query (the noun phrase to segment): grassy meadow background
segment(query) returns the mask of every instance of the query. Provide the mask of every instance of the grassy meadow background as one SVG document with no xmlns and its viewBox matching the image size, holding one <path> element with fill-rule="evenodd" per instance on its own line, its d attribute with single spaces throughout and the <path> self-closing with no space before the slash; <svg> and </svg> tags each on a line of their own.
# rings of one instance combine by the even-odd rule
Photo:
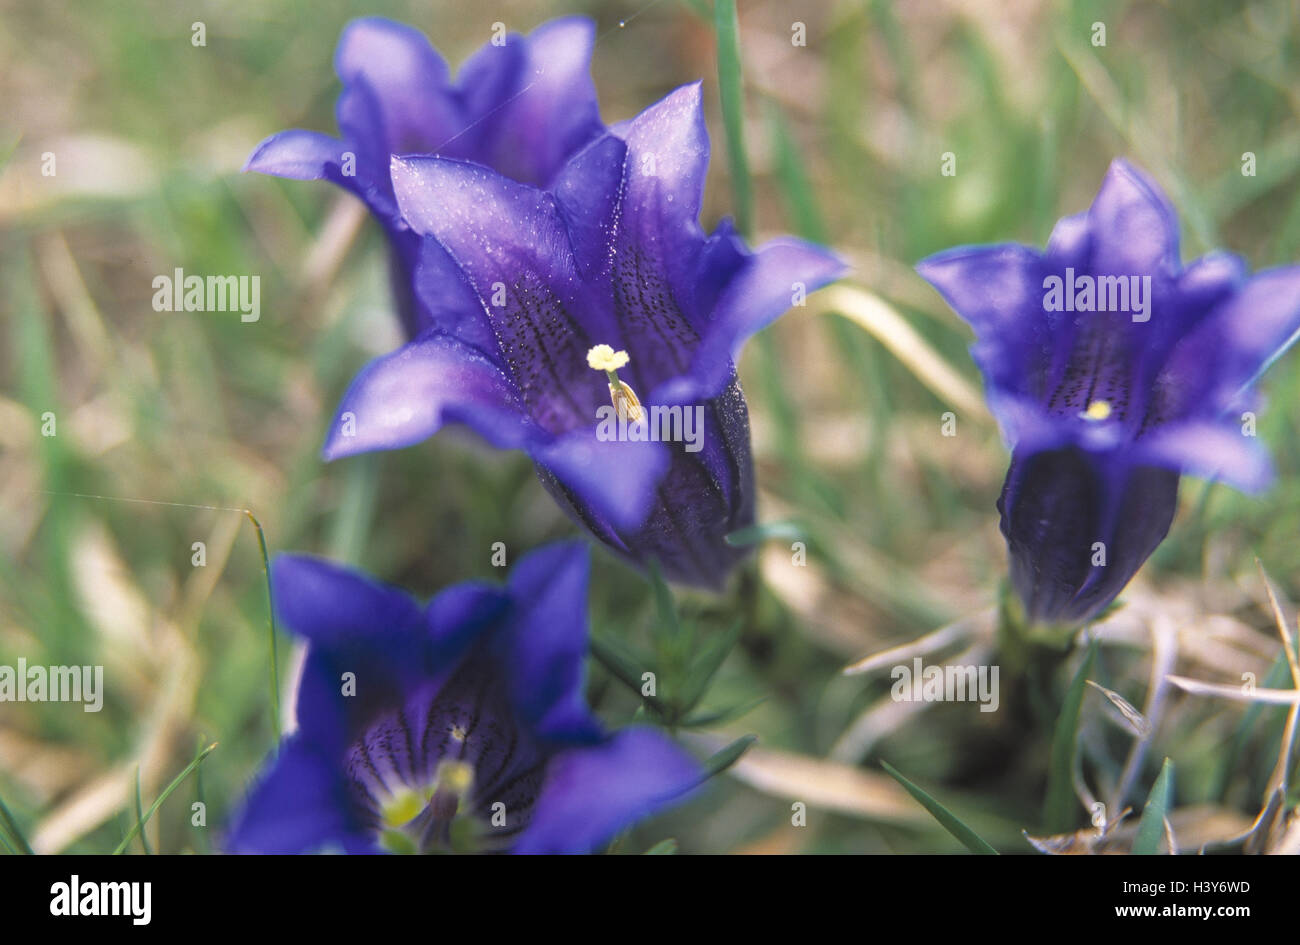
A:
<svg viewBox="0 0 1300 945">
<path fill-rule="evenodd" d="M 728 142 L 712 3 L 692 2 L 263 2 L 0 0 L 0 613 L 0 664 L 104 664 L 106 695 L 99 714 L 68 704 L 0 704 L 0 795 L 22 835 L 39 852 L 111 852 L 202 746 L 218 745 L 151 816 L 142 836 L 154 852 L 219 850 L 222 827 L 275 740 L 262 557 L 246 508 L 261 522 L 270 551 L 305 551 L 354 563 L 423 597 L 464 578 L 499 579 L 490 546 L 505 541 L 511 561 L 540 542 L 577 534 L 538 484 L 530 462 L 449 430 L 415 448 L 322 464 L 317 453 L 336 403 L 358 367 L 397 344 L 380 234 L 354 201 L 328 185 L 239 174 L 260 139 L 287 126 L 335 132 L 333 50 L 342 26 L 355 15 L 384 14 L 421 28 L 454 67 L 490 37 L 494 21 L 523 33 L 555 14 L 586 13 L 599 24 L 593 67 L 606 123 L 630 117 L 680 84 L 702 78 L 713 152 L 703 222 L 737 215 L 758 239 L 790 231 L 834 246 L 854 267 L 846 281 L 794 310 L 750 345 L 740 366 L 753 424 L 762 521 L 797 524 L 770 537 L 721 597 L 677 591 L 677 606 L 703 649 L 740 619 L 739 639 L 682 737 L 702 756 L 747 733 L 759 742 L 689 804 L 631 831 L 617 849 L 639 853 L 670 837 L 682 852 L 954 852 L 964 849 L 881 769 L 884 760 L 922 786 L 1002 852 L 1033 852 L 1020 833 L 1044 834 L 1053 731 L 1080 653 L 1001 654 L 990 628 L 1006 565 L 994 507 L 1007 455 L 983 406 L 966 328 L 910 267 L 922 256 L 955 244 L 1013 239 L 1042 245 L 1057 217 L 1087 208 L 1111 159 L 1126 155 L 1163 183 L 1182 216 L 1185 260 L 1222 245 L 1262 268 L 1300 259 L 1300 14 L 1290 2 L 913 2 L 740 0 L 738 44 L 743 88 L 722 43 L 726 88 L 740 91 Z M 1276 485 L 1258 498 L 1185 479 L 1172 534 L 1127 592 L 1090 676 L 1143 711 L 1155 669 L 1228 684 L 1283 664 L 1257 557 L 1293 629 L 1300 592 L 1300 354 L 1270 371 L 1259 429 L 1279 467 Z M 1245 831 L 1265 802 L 1287 712 L 1165 691 L 1125 801 L 1139 811 L 1165 756 L 1176 765 L 1171 820 L 1183 848 Z M 956 622 L 950 643 L 926 661 L 1002 662 L 1001 708 L 893 703 L 888 671 L 844 677 L 846 664 Z M 663 649 L 652 596 L 643 578 L 596 550 L 591 601 L 593 634 L 657 667 L 670 694 L 688 655 Z M 151 280 L 178 267 L 189 273 L 260 275 L 262 315 L 154 312 Z M 1090 791 L 1105 801 L 1135 738 L 1102 692 L 1084 690 L 1078 734 Z M 590 698 L 611 725 L 632 720 L 639 701 L 601 662 L 591 662 Z M 291 692 L 293 641 L 278 641 L 283 692 Z M 1086 825 L 1084 805 L 1069 803 L 1067 827 Z M 191 804 L 203 801 L 207 827 L 192 826 Z M 191 45 L 193 22 L 206 24 L 206 47 Z M 1256 154 L 1257 176 L 1241 174 L 1243 152 Z M 940 175 L 943 153 L 956 155 L 956 176 Z M 55 413 L 57 436 L 40 435 L 45 412 Z M 1093 22 L 1106 24 L 1106 46 L 1092 46 Z M 795 535 L 807 545 L 806 564 L 792 562 Z M 940 435 L 946 411 L 956 415 L 956 437 Z M 791 825 L 794 803 L 806 804 L 806 827 Z M 194 542 L 206 544 L 206 566 L 193 566 Z M 796 21 L 806 25 L 806 47 L 791 43 Z M 44 153 L 56 155 L 56 175 L 41 175 Z"/>
</svg>

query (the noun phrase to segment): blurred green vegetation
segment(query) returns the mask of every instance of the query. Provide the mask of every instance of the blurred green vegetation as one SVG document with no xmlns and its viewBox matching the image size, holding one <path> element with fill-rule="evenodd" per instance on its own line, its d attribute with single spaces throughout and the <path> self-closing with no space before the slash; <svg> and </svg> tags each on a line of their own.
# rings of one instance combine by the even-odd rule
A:
<svg viewBox="0 0 1300 945">
<path fill-rule="evenodd" d="M 1185 259 L 1222 245 L 1263 269 L 1300 256 L 1300 17 L 1292 3 L 1132 2 L 917 3 L 740 0 L 737 37 L 743 81 L 730 129 L 746 141 L 744 158 L 727 153 L 711 3 L 314 2 L 96 4 L 7 0 L 0 5 L 2 98 L 0 216 L 0 663 L 106 664 L 107 698 L 100 714 L 61 704 L 0 704 L 0 796 L 38 850 L 112 851 L 135 824 L 137 767 L 145 809 L 208 742 L 220 743 L 146 827 L 155 851 L 208 851 L 274 739 L 267 680 L 266 593 L 254 530 L 237 509 L 253 510 L 275 550 L 311 551 L 352 562 L 424 596 L 464 578 L 493 578 L 491 543 L 504 541 L 511 555 L 574 531 L 538 485 L 529 462 L 448 431 L 413 449 L 322 464 L 317 452 L 334 405 L 359 366 L 396 343 L 379 233 L 332 187 L 238 174 L 244 157 L 265 135 L 290 126 L 333 132 L 333 44 L 351 16 L 385 14 L 422 28 L 454 67 L 489 37 L 494 21 L 524 32 L 553 15 L 584 12 L 599 24 L 593 67 L 606 122 L 628 118 L 679 84 L 703 78 L 714 149 L 704 223 L 738 212 L 730 174 L 743 167 L 756 238 L 791 231 L 828 243 L 855 266 L 849 281 L 883 299 L 971 386 L 968 330 L 910 270 L 917 258 L 954 244 L 1014 240 L 1043 244 L 1057 217 L 1086 208 L 1112 158 L 1127 155 L 1163 182 L 1183 217 Z M 619 848 L 638 852 L 672 836 L 683 851 L 952 852 L 963 848 L 879 769 L 887 759 L 1002 851 L 1029 852 L 1019 830 L 1039 831 L 1052 734 L 1072 668 L 1056 658 L 1005 681 L 999 713 L 950 704 L 862 723 L 864 711 L 888 701 L 888 676 L 840 676 L 846 663 L 993 607 L 1005 567 L 994 507 L 1006 456 L 986 418 L 958 414 L 958 436 L 939 436 L 946 403 L 879 339 L 813 299 L 760 337 L 740 367 L 752 413 L 763 521 L 792 520 L 809 548 L 806 568 L 792 565 L 789 538 L 772 538 L 723 598 L 678 593 L 678 607 L 705 642 L 741 620 L 738 646 L 721 668 L 700 711 L 761 704 L 694 737 L 701 754 L 747 732 L 760 736 L 747 767 L 715 780 L 699 800 L 638 829 Z M 1286 599 L 1300 600 L 1300 448 L 1295 432 L 1300 360 L 1291 356 L 1270 371 L 1259 431 L 1276 457 L 1277 485 L 1258 498 L 1188 480 L 1172 533 L 1129 594 L 1192 633 L 1220 615 L 1237 630 L 1183 649 L 1179 670 L 1203 678 L 1241 664 L 1265 676 L 1277 655 L 1255 556 Z M 1178 765 L 1173 806 L 1203 810 L 1191 827 L 1253 820 L 1278 752 L 1283 712 L 1185 697 L 1165 717 L 1128 803 L 1140 808 L 1166 755 Z M 260 275 L 262 319 L 152 311 L 152 277 L 175 269 Z M 594 634 L 650 653 L 658 617 L 645 580 L 598 552 L 591 601 Z M 1129 740 L 1088 693 L 1080 733 L 1090 770 L 1114 781 Z M 1142 638 L 1098 654 L 1099 681 L 1142 706 L 1151 656 Z M 645 711 L 602 663 L 592 663 L 592 699 L 615 725 Z M 190 803 L 207 803 L 207 828 L 191 827 Z M 791 829 L 791 803 L 804 800 L 808 827 Z M 280 640 L 283 676 L 292 671 L 291 641 Z M 39 435 L 45 412 L 56 415 L 57 437 Z M 1243 152 L 1257 155 L 1257 176 L 1241 175 Z M 956 155 L 956 177 L 939 174 L 943 153 Z M 191 45 L 193 22 L 206 24 L 206 47 Z M 196 541 L 206 543 L 206 567 L 191 564 Z M 40 174 L 47 151 L 58 159 L 54 177 Z M 1106 24 L 1106 46 L 1091 45 L 1096 22 Z"/>
</svg>

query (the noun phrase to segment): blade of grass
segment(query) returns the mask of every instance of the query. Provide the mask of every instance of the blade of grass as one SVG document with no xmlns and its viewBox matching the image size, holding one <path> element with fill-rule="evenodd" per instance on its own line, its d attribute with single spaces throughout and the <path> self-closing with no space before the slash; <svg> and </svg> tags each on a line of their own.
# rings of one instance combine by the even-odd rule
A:
<svg viewBox="0 0 1300 945">
<path fill-rule="evenodd" d="M 262 525 L 250 510 L 243 511 L 253 525 L 257 534 L 267 593 L 268 615 L 268 634 L 270 665 L 270 689 L 273 730 L 277 744 L 281 736 L 281 718 L 277 643 L 272 590 L 269 572 L 269 557 Z"/>
<path fill-rule="evenodd" d="M 205 852 L 211 853 L 211 842 L 209 833 L 206 827 L 206 812 L 207 808 L 203 777 L 203 770 L 201 766 L 195 770 L 195 796 L 197 803 L 201 805 L 201 809 L 204 813 L 203 829 L 198 831 L 200 839 L 198 846 Z M 202 750 L 205 738 L 201 732 L 196 743 L 196 753 Z"/>
<path fill-rule="evenodd" d="M 1232 739 L 1216 770 L 1209 796 L 1215 800 L 1222 801 L 1228 789 L 1231 776 L 1238 768 L 1238 761 L 1242 757 L 1260 716 L 1265 711 L 1266 703 L 1254 702 L 1247 707 L 1234 731 Z M 1288 661 L 1285 654 L 1279 654 L 1264 680 L 1263 689 L 1279 689 L 1289 676 Z"/>
<path fill-rule="evenodd" d="M 1080 711 L 1088 677 L 1091 672 L 1097 650 L 1097 641 L 1093 640 L 1067 691 L 1056 726 L 1051 747 L 1044 817 L 1047 832 L 1051 834 L 1065 833 L 1073 825 L 1076 806 L 1073 784 L 1073 770 Z"/>
<path fill-rule="evenodd" d="M 974 854 L 983 855 L 998 855 L 996 850 L 975 832 L 928 793 L 912 782 L 882 759 L 881 764 L 885 771 L 892 777 L 916 800 L 955 838 Z"/>
<path fill-rule="evenodd" d="M 1160 840 L 1165 836 L 1165 822 L 1170 804 L 1172 791 L 1173 765 L 1172 761 L 1166 758 L 1143 811 L 1131 852 L 1135 855 L 1154 855 L 1159 853 Z"/>
<path fill-rule="evenodd" d="M 140 838 L 142 848 L 145 855 L 152 855 L 144 827 L 142 809 L 140 777 L 140 770 L 137 765 L 134 781 L 134 806 L 136 818 L 136 831 Z"/>
<path fill-rule="evenodd" d="M 30 855 L 34 853 L 2 798 L 0 798 L 0 834 L 4 835 L 8 847 L 15 848 L 25 854 Z"/>
<path fill-rule="evenodd" d="M 735 203 L 735 214 L 738 231 L 747 238 L 752 235 L 753 211 L 752 183 L 743 138 L 743 81 L 740 56 L 738 19 L 734 0 L 714 0 L 714 26 L 716 35 L 719 85 L 731 180 Z"/>
<path fill-rule="evenodd" d="M 775 521 L 767 523 L 762 523 L 733 531 L 725 536 L 724 540 L 730 547 L 747 547 L 759 544 L 770 539 L 780 539 L 799 540 L 806 536 L 805 530 L 799 523 L 792 521 Z"/>
<path fill-rule="evenodd" d="M 857 324 L 873 336 L 925 386 L 939 399 L 955 408 L 961 414 L 979 423 L 986 423 L 992 420 L 980 394 L 939 352 L 915 330 L 905 317 L 882 299 L 864 288 L 841 282 L 819 293 L 819 310 L 833 312 Z"/>
<path fill-rule="evenodd" d="M 136 835 L 172 793 L 200 764 L 218 745 L 214 742 L 200 752 L 196 756 L 176 777 L 163 791 L 114 850 L 112 855 L 121 855 L 127 848 Z"/>
</svg>

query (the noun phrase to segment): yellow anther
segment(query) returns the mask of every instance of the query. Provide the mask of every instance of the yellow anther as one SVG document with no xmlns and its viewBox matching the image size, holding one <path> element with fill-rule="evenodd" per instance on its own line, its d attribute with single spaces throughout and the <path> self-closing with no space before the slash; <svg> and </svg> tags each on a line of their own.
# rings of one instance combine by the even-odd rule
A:
<svg viewBox="0 0 1300 945">
<path fill-rule="evenodd" d="M 643 409 L 635 392 L 628 384 L 616 380 L 609 385 L 609 389 L 612 403 L 620 417 L 631 422 L 636 422 L 641 420 L 643 416 Z"/>
<path fill-rule="evenodd" d="M 429 794 L 403 788 L 384 801 L 381 808 L 381 817 L 384 825 L 391 828 L 401 827 L 414 819 L 429 803 Z"/>
<path fill-rule="evenodd" d="M 627 352 L 622 350 L 616 351 L 609 345 L 600 344 L 591 348 L 587 354 L 587 360 L 590 367 L 595 370 L 602 370 L 607 372 L 616 371 L 626 365 L 630 361 Z"/>
<path fill-rule="evenodd" d="M 643 410 L 636 394 L 630 386 L 620 380 L 617 373 L 618 369 L 627 365 L 630 359 L 626 351 L 621 350 L 615 351 L 610 345 L 600 344 L 591 348 L 586 356 L 591 369 L 604 371 L 608 377 L 611 401 L 620 418 L 627 421 L 636 422 L 643 418 Z"/>
<path fill-rule="evenodd" d="M 448 793 L 460 798 L 468 793 L 472 785 L 474 777 L 474 770 L 472 766 L 464 762 L 450 759 L 444 759 L 438 763 L 436 771 L 436 794 Z"/>
<path fill-rule="evenodd" d="M 1086 419 L 1094 421 L 1103 421 L 1109 418 L 1112 412 L 1112 408 L 1109 402 L 1105 400 L 1096 400 L 1091 402 L 1082 415 Z"/>
</svg>

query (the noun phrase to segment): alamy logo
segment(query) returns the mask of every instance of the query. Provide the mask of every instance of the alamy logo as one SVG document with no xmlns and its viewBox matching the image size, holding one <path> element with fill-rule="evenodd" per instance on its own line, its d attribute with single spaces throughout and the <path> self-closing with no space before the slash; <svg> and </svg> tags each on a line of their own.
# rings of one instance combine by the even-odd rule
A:
<svg viewBox="0 0 1300 945">
<path fill-rule="evenodd" d="M 68 883 L 58 882 L 51 885 L 50 913 L 54 916 L 130 916 L 134 925 L 148 925 L 151 920 L 151 882 L 81 882 L 77 874 L 73 874 Z"/>
<path fill-rule="evenodd" d="M 260 319 L 260 276 L 213 276 L 185 275 L 182 268 L 177 268 L 172 275 L 158 275 L 151 281 L 155 292 L 152 302 L 153 310 L 160 312 L 218 312 L 239 311 L 242 322 L 251 323 Z"/>
<path fill-rule="evenodd" d="M 0 665 L 0 702 L 82 702 L 84 712 L 99 712 L 103 704 L 103 666 L 28 666 L 25 658 L 19 658 L 16 666 Z"/>
<path fill-rule="evenodd" d="M 638 404 L 635 410 L 619 409 L 611 405 L 603 405 L 597 409 L 597 439 L 602 442 L 616 441 L 655 442 L 683 442 L 685 451 L 693 453 L 701 450 L 704 431 L 704 409 L 702 405 L 688 406 L 675 405 L 671 406 L 657 405 L 645 407 Z"/>
<path fill-rule="evenodd" d="M 911 667 L 906 664 L 895 666 L 891 672 L 894 683 L 891 689 L 891 696 L 895 702 L 979 702 L 981 712 L 995 712 L 1000 704 L 999 687 L 999 666 L 975 665 L 923 665 L 921 657 L 914 657 Z"/>
<path fill-rule="evenodd" d="M 1073 267 L 1066 267 L 1064 279 L 1058 275 L 1049 275 L 1043 279 L 1044 296 L 1043 309 L 1049 312 L 1112 312 L 1131 313 L 1133 322 L 1147 322 L 1150 318 L 1151 276 L 1123 276 L 1111 275 L 1096 277 L 1088 274 L 1076 275 Z"/>
</svg>

